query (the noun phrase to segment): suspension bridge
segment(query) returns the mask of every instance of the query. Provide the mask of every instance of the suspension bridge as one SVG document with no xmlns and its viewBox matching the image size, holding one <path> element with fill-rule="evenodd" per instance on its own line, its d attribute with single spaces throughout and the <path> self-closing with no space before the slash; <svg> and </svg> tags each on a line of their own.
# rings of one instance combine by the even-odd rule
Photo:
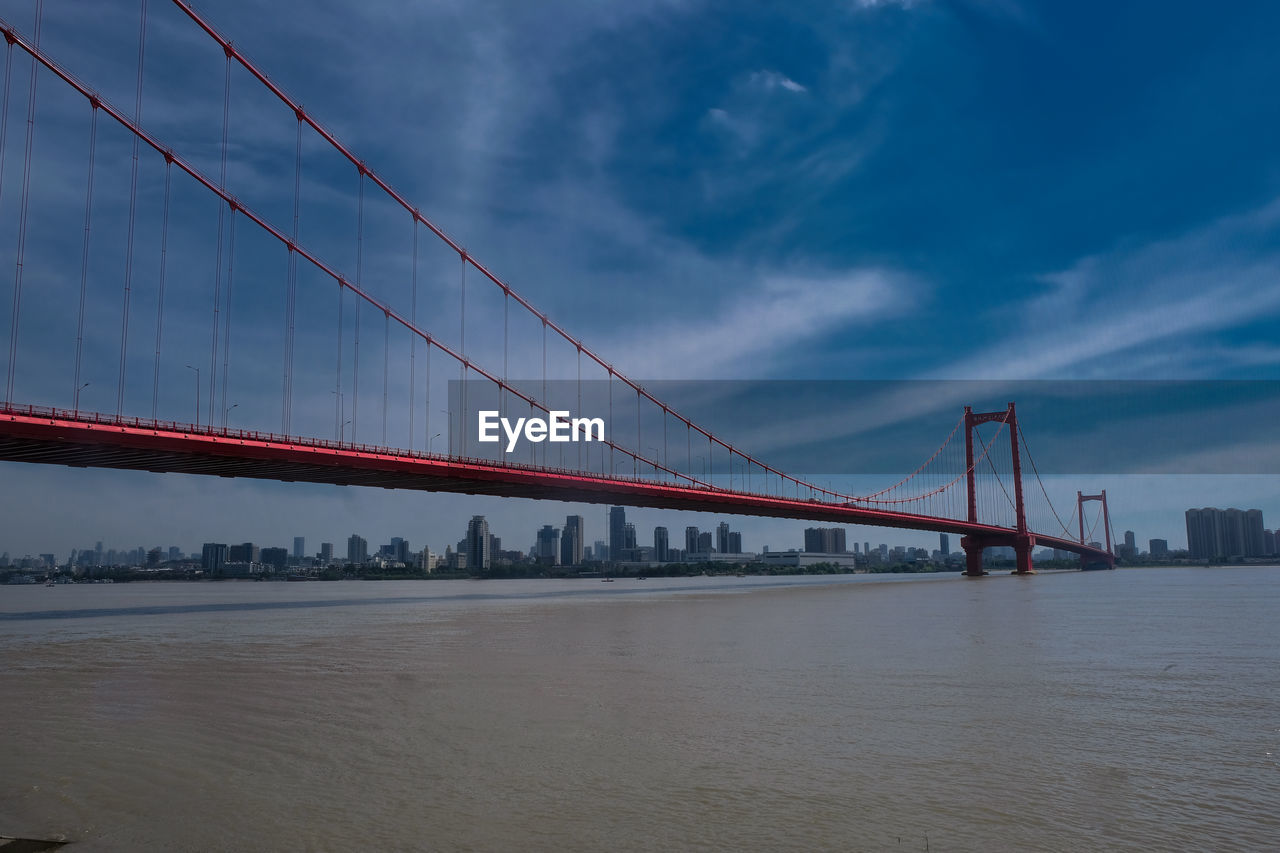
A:
<svg viewBox="0 0 1280 853">
<path fill-rule="evenodd" d="M 0 130 L 0 249 L 14 269 L 0 413 L 0 460 L 653 507 L 957 533 L 967 556 L 967 574 L 981 575 L 984 548 L 1012 547 L 1017 573 L 1031 573 L 1034 546 L 1080 554 L 1082 565 L 1113 564 L 1107 495 L 1078 495 L 1066 519 L 1049 498 L 1012 403 L 997 411 L 965 411 L 921 466 L 880 490 L 856 495 L 779 470 L 661 399 L 533 305 L 355 153 L 186 0 L 142 0 L 135 15 L 136 41 L 114 45 L 83 27 L 48 32 L 39 1 L 29 30 L 0 19 L 6 50 Z M 606 427 L 598 443 L 565 448 L 531 440 L 514 453 L 473 437 L 480 409 L 532 416 L 583 408 L 584 387 Z M 147 74 L 148 57 L 173 58 L 174 49 L 154 37 L 185 32 L 184 74 Z M 96 88 L 88 82 L 94 67 L 115 69 Z"/>
</svg>

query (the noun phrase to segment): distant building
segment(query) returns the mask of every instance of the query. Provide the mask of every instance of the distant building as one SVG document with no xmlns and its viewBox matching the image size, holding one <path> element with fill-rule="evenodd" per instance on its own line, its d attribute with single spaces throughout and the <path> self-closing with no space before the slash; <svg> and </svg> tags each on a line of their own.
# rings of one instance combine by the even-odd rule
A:
<svg viewBox="0 0 1280 853">
<path fill-rule="evenodd" d="M 626 529 L 625 508 L 620 506 L 611 506 L 608 512 L 609 525 L 608 530 L 608 543 L 610 558 L 616 561 L 624 558 L 619 553 L 628 547 L 626 543 Z M 635 547 L 633 543 L 630 547 Z"/>
<path fill-rule="evenodd" d="M 254 543 L 249 542 L 230 546 L 228 558 L 228 562 L 239 563 L 251 563 L 259 561 L 259 549 Z"/>
<path fill-rule="evenodd" d="M 260 559 L 261 563 L 271 566 L 278 570 L 282 571 L 287 567 L 288 555 L 288 551 L 284 548 L 269 547 L 261 549 Z"/>
<path fill-rule="evenodd" d="M 1149 553 L 1152 558 L 1164 558 L 1168 556 L 1169 552 L 1167 540 L 1161 539 L 1151 539 L 1149 542 Z"/>
<path fill-rule="evenodd" d="M 668 531 L 666 527 L 655 527 L 654 534 L 654 559 L 659 562 L 669 562 Z"/>
<path fill-rule="evenodd" d="M 301 561 L 306 556 L 305 541 L 305 537 L 298 536 L 293 538 L 293 553 L 292 555 L 295 560 Z"/>
<path fill-rule="evenodd" d="M 333 552 L 334 548 L 333 543 L 325 542 L 321 544 L 319 555 L 321 563 L 325 566 L 330 565 L 333 561 Z"/>
<path fill-rule="evenodd" d="M 491 569 L 491 543 L 487 521 L 484 515 L 477 515 L 472 517 L 468 525 L 467 535 L 464 540 L 465 549 L 460 549 L 460 557 L 464 555 L 466 560 L 465 567 L 470 570 L 483 572 Z"/>
<path fill-rule="evenodd" d="M 560 536 L 560 565 L 577 566 L 584 562 L 584 518 L 579 515 L 571 515 L 566 517 L 566 521 Z"/>
<path fill-rule="evenodd" d="M 202 548 L 202 567 L 207 574 L 212 577 L 217 577 L 221 576 L 223 568 L 228 559 L 228 545 L 220 543 L 205 543 Z"/>
<path fill-rule="evenodd" d="M 560 531 L 550 525 L 545 525 L 537 532 L 534 557 L 540 565 L 556 566 L 559 562 L 560 540 Z"/>
<path fill-rule="evenodd" d="M 347 558 L 347 562 L 356 565 L 362 565 L 368 560 L 368 545 L 366 540 L 358 535 L 353 533 L 348 539 Z"/>
<path fill-rule="evenodd" d="M 730 525 L 726 522 L 722 522 L 718 524 L 716 534 L 716 551 L 719 553 L 730 553 L 728 540 L 730 531 Z"/>
<path fill-rule="evenodd" d="M 807 528 L 804 535 L 804 549 L 805 553 L 841 554 L 846 552 L 846 532 L 844 528 Z"/>
<path fill-rule="evenodd" d="M 742 539 L 742 534 L 737 531 L 732 531 L 728 534 L 727 543 L 727 551 L 724 553 L 735 554 L 740 554 L 743 552 Z"/>
<path fill-rule="evenodd" d="M 939 533 L 939 549 L 943 558 L 951 554 L 949 544 L 949 535 L 946 533 Z M 857 551 L 857 547 L 855 542 L 855 554 Z"/>
<path fill-rule="evenodd" d="M 697 545 L 696 549 L 699 553 L 708 554 L 713 552 L 713 533 L 709 532 L 702 532 L 697 535 Z"/>
<path fill-rule="evenodd" d="M 1262 511 L 1257 509 L 1244 511 L 1234 508 L 1224 510 L 1216 508 L 1193 509 L 1186 510 L 1186 520 L 1188 547 L 1191 557 L 1195 559 L 1218 559 L 1251 556 L 1267 556 Z"/>
<path fill-rule="evenodd" d="M 685 551 L 689 553 L 693 553 L 699 550 L 698 546 L 700 533 L 699 528 L 695 526 L 687 526 L 685 533 Z"/>
</svg>

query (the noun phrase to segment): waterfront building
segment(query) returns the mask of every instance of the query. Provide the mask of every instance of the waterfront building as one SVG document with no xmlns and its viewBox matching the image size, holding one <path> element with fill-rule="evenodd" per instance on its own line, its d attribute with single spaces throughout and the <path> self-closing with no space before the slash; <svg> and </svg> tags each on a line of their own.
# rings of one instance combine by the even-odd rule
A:
<svg viewBox="0 0 1280 853">
<path fill-rule="evenodd" d="M 584 560 L 584 518 L 579 515 L 571 515 L 566 517 L 566 521 L 560 537 L 560 565 L 580 566 Z"/>
<path fill-rule="evenodd" d="M 228 560 L 228 545 L 221 543 L 205 543 L 202 548 L 202 566 L 207 575 L 211 577 L 217 577 L 221 575 L 223 567 Z M 101 549 L 99 544 L 99 554 Z"/>
<path fill-rule="evenodd" d="M 472 570 L 487 571 L 491 569 L 491 539 L 486 518 L 482 515 L 477 515 L 472 517 L 468 524 L 467 534 L 459 550 L 460 557 L 465 557 L 465 568 Z"/>
<path fill-rule="evenodd" d="M 611 506 L 608 512 L 608 542 L 610 558 L 616 561 L 622 558 L 620 551 L 628 547 L 626 543 L 626 527 L 625 508 L 620 506 Z"/>
<path fill-rule="evenodd" d="M 367 540 L 354 533 L 348 538 L 347 558 L 347 562 L 356 565 L 361 565 L 367 561 L 368 557 L 368 545 Z"/>
<path fill-rule="evenodd" d="M 804 552 L 809 553 L 840 554 L 846 553 L 846 532 L 844 528 L 806 528 L 804 536 Z"/>
<path fill-rule="evenodd" d="M 666 527 L 655 527 L 654 534 L 654 559 L 659 562 L 669 562 L 668 531 Z"/>
<path fill-rule="evenodd" d="M 537 532 L 534 558 L 540 565 L 556 566 L 560 561 L 560 531 L 549 524 L 544 526 Z"/>
</svg>

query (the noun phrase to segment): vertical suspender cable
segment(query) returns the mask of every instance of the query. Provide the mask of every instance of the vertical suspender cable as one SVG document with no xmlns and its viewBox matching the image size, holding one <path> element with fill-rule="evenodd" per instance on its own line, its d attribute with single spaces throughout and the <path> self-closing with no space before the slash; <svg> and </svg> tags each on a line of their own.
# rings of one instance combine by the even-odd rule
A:
<svg viewBox="0 0 1280 853">
<path fill-rule="evenodd" d="M 7 133 L 10 88 L 14 41 L 12 35 L 6 33 L 6 46 L 5 73 L 3 93 L 3 101 L 0 105 L 0 191 L 3 187 L 4 161 Z"/>
<path fill-rule="evenodd" d="M 226 301 L 224 328 L 223 362 L 221 396 L 222 420 L 222 426 L 225 431 L 227 424 L 227 395 L 229 368 L 229 357 L 231 337 L 234 255 L 234 244 L 237 210 L 233 205 L 230 216 L 227 267 Z"/>
<path fill-rule="evenodd" d="M 213 324 L 211 336 L 211 353 L 209 374 L 208 415 L 207 421 L 211 426 L 216 422 L 214 418 L 217 363 L 218 332 L 220 323 L 223 239 L 227 204 L 219 197 L 218 206 L 218 226 L 217 249 L 215 264 L 215 282 L 212 311 L 213 315 Z M 229 129 L 229 96 L 232 52 L 224 47 L 225 61 L 223 120 L 221 143 L 221 159 L 219 189 L 225 189 L 226 183 L 228 139 Z"/>
<path fill-rule="evenodd" d="M 23 177 L 16 258 L 9 357 L 5 399 L 6 405 L 11 405 L 13 400 L 13 390 L 21 296 L 23 265 L 25 245 L 34 126 L 34 114 L 36 101 L 37 63 L 33 54 L 31 67 Z M 37 48 L 39 44 L 43 1 L 38 0 L 36 10 L 35 36 Z"/>
<path fill-rule="evenodd" d="M 334 438 L 337 442 L 341 439 L 344 411 L 342 389 L 343 340 L 344 300 L 345 281 L 340 276 L 338 282 L 338 326 L 336 339 L 337 343 L 337 355 L 335 379 L 335 429 Z"/>
<path fill-rule="evenodd" d="M 295 114 L 297 123 L 295 162 L 294 202 L 292 228 L 292 245 L 288 246 L 289 263 L 286 302 L 286 338 L 285 343 L 282 412 L 282 432 L 287 436 L 291 431 L 292 367 L 295 344 L 295 322 L 296 312 L 298 260 L 295 248 L 299 237 L 301 152 L 303 123 L 301 115 Z"/>
<path fill-rule="evenodd" d="M 389 312 L 384 311 L 384 372 L 382 426 L 382 446 L 387 446 L 388 388 L 389 366 L 389 338 L 390 334 L 389 317 Z"/>
<path fill-rule="evenodd" d="M 431 342 L 426 340 L 426 353 L 422 370 L 426 375 L 426 403 L 424 415 L 422 415 L 422 438 L 426 443 L 426 450 L 431 451 Z"/>
<path fill-rule="evenodd" d="M 155 360 L 153 382 L 153 394 L 152 417 L 154 421 L 158 416 L 158 394 L 164 311 L 164 303 L 166 276 L 167 246 L 171 180 L 172 159 L 166 155 L 164 200 L 163 205 L 160 262 L 157 304 Z"/>
<path fill-rule="evenodd" d="M 462 357 L 460 364 L 459 408 L 458 421 L 460 452 L 462 456 L 466 456 L 467 449 L 465 421 L 467 414 L 467 367 L 465 344 L 466 271 L 467 263 L 467 256 L 464 251 L 460 256 L 461 260 L 460 283 L 460 339 L 459 352 Z"/>
<path fill-rule="evenodd" d="M 73 397 L 75 409 L 79 410 L 79 395 L 82 387 L 81 372 L 83 345 L 83 336 L 89 253 L 92 204 L 94 183 L 94 171 L 98 109 L 97 104 L 94 100 L 91 104 L 91 119 L 88 174 L 86 192 L 84 235 L 82 247 L 82 262 L 76 344 L 74 391 Z"/>
<path fill-rule="evenodd" d="M 413 450 L 414 440 L 416 389 L 416 348 L 417 334 L 410 334 L 411 349 L 410 354 L 409 411 L 409 450 Z M 414 326 L 419 326 L 416 311 L 417 301 L 418 232 L 418 220 L 416 214 L 413 218 L 412 260 L 411 275 L 411 320 Z"/>
<path fill-rule="evenodd" d="M 122 327 L 116 416 L 120 417 L 122 413 L 125 384 L 134 239 L 136 219 L 136 206 L 140 140 L 138 134 L 133 134 L 131 179 L 129 213 L 125 251 L 126 255 L 122 305 Z M 134 121 L 135 125 L 140 125 L 142 98 L 147 2 L 142 0 L 139 31 L 138 64 Z"/>
<path fill-rule="evenodd" d="M 355 305 L 353 344 L 353 370 L 352 393 L 353 397 L 352 414 L 352 442 L 357 440 L 358 415 L 359 351 L 361 327 L 360 319 L 362 299 L 356 298 Z M 356 289 L 362 289 L 362 254 L 365 169 L 362 164 L 359 168 L 359 192 L 357 230 Z"/>
</svg>

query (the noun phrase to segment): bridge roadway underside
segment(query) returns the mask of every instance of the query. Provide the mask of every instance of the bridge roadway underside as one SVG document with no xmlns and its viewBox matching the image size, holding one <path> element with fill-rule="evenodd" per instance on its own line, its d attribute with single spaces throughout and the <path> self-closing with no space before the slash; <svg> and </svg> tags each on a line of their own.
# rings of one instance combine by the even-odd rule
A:
<svg viewBox="0 0 1280 853">
<path fill-rule="evenodd" d="M 304 482 L 675 509 L 955 533 L 991 545 L 1014 545 L 1014 531 L 1007 528 L 851 505 L 600 476 L 569 471 L 424 454 L 409 454 L 388 449 L 237 431 L 212 431 L 176 424 L 130 419 L 121 422 L 95 415 L 48 416 L 0 410 L 0 460 L 22 462 Z M 1032 543 L 1105 561 L 1107 554 L 1069 540 L 1032 533 Z"/>
</svg>

